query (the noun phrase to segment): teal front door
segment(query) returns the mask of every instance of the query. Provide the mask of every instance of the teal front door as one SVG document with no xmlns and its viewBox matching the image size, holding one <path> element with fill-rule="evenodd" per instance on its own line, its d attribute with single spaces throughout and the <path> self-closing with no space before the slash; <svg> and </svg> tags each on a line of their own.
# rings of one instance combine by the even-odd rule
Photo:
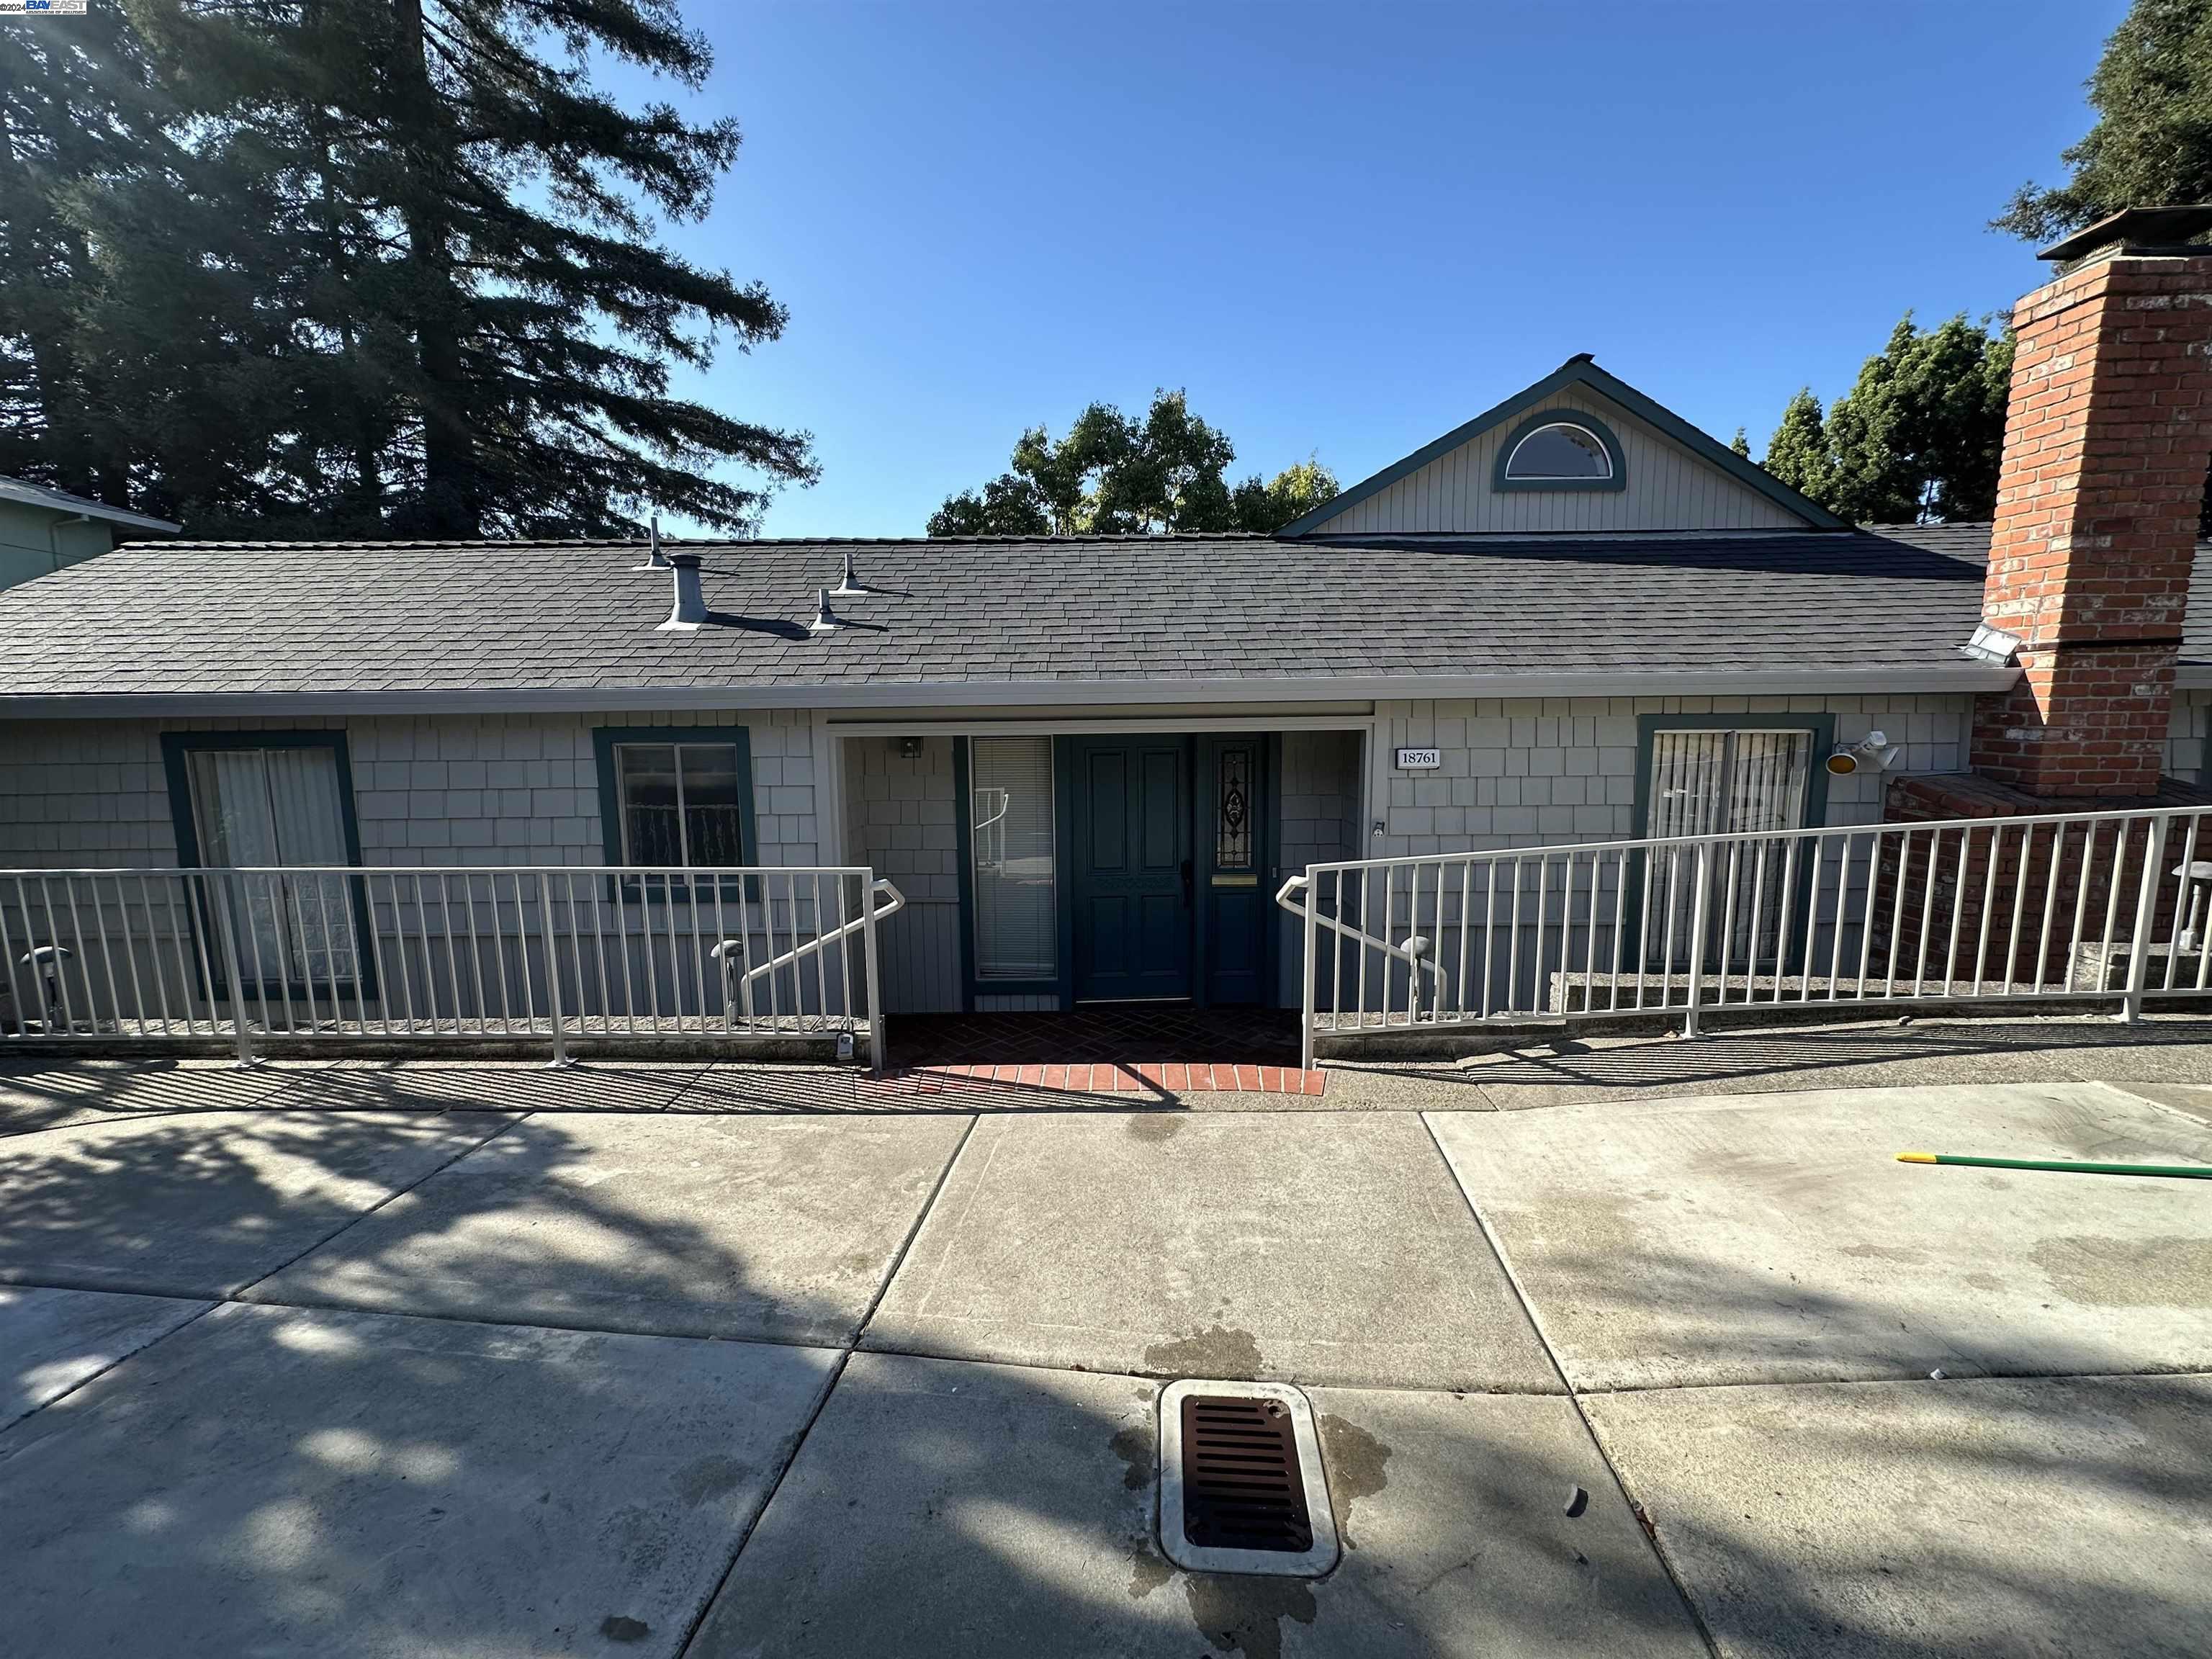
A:
<svg viewBox="0 0 2212 1659">
<path fill-rule="evenodd" d="M 1192 995 L 1194 892 L 1191 832 L 1191 742 L 1187 737 L 1129 737 L 1073 738 L 1073 879 L 1075 998 L 1079 1000 L 1183 999 Z"/>
</svg>

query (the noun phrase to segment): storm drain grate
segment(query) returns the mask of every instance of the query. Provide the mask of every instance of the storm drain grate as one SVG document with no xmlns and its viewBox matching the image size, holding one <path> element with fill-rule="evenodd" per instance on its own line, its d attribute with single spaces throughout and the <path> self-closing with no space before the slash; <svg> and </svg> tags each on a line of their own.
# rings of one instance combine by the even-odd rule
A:
<svg viewBox="0 0 2212 1659">
<path fill-rule="evenodd" d="M 1277 1384 L 1185 1380 L 1170 1385 L 1161 1397 L 1162 1503 L 1161 1542 L 1170 1559 L 1194 1570 L 1310 1577 L 1328 1571 L 1337 1558 L 1337 1542 L 1309 1404 L 1297 1389 Z"/>
<path fill-rule="evenodd" d="M 1297 1468 L 1297 1448 L 1288 1407 L 1278 1399 L 1190 1394 L 1180 1402 L 1184 1486 L 1183 1528 L 1187 1541 L 1200 1547 L 1302 1553 L 1312 1546 L 1310 1518 Z"/>
</svg>

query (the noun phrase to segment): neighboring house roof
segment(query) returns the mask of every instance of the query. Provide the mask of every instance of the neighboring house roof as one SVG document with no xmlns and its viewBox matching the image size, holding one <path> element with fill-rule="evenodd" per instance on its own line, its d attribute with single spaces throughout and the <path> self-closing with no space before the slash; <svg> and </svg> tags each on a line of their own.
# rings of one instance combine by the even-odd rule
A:
<svg viewBox="0 0 2212 1659">
<path fill-rule="evenodd" d="M 639 572 L 636 544 L 183 544 L 131 548 L 0 594 L 0 714 L 343 708 L 406 709 L 958 706 L 1497 696 L 1997 689 L 2016 676 L 1959 654 L 1980 614 L 1979 562 L 1907 536 L 1850 532 L 1539 538 L 1377 538 L 1319 542 L 1231 537 L 694 544 L 714 621 L 694 632 L 658 630 L 672 603 L 668 575 Z M 810 637 L 817 589 L 835 584 L 848 549 L 872 593 L 837 602 L 851 627 Z"/>
<path fill-rule="evenodd" d="M 85 517 L 125 527 L 166 534 L 179 533 L 180 525 L 154 517 L 117 508 L 100 501 L 10 477 L 0 476 L 0 499 L 49 509 L 64 515 Z"/>
<path fill-rule="evenodd" d="M 1321 531 L 1351 507 L 1570 386 L 1585 386 L 1626 410 L 1706 463 L 1778 504 L 1813 529 L 1845 529 L 1844 521 L 1643 393 L 1599 367 L 1585 353 L 1425 446 L 1350 488 L 1283 528 L 1283 536 L 1299 536 Z"/>
</svg>

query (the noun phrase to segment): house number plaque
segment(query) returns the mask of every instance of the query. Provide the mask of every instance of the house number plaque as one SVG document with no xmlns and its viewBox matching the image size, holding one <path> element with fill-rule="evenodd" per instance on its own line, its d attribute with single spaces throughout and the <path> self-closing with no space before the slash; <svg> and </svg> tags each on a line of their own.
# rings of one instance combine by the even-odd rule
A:
<svg viewBox="0 0 2212 1659">
<path fill-rule="evenodd" d="M 1399 747 L 1396 751 L 1396 767 L 1402 770 L 1436 770 L 1441 768 L 1441 750 L 1436 747 Z"/>
</svg>

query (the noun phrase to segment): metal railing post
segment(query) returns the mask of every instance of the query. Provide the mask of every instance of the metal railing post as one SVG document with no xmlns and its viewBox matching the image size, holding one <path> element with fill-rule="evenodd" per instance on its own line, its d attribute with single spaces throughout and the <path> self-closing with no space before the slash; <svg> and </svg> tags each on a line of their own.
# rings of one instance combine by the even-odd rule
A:
<svg viewBox="0 0 2212 1659">
<path fill-rule="evenodd" d="M 865 954 L 865 984 L 868 1007 L 870 1063 L 872 1073 L 880 1077 L 885 1065 L 887 1042 L 882 1008 L 878 962 L 876 895 L 877 881 L 871 869 L 865 877 L 863 943 Z"/>
<path fill-rule="evenodd" d="M 550 1014 L 552 1053 L 550 1066 L 561 1068 L 572 1063 L 567 1053 L 563 1018 L 559 995 L 557 945 L 550 891 L 550 878 L 543 869 L 538 874 L 545 943 L 545 969 L 548 1001 Z"/>
<path fill-rule="evenodd" d="M 1301 1069 L 1310 1072 L 1314 1065 L 1315 1030 L 1317 1016 L 1317 981 L 1319 969 L 1317 955 L 1316 884 L 1310 875 L 1299 878 L 1304 888 L 1304 944 L 1301 1029 Z"/>
<path fill-rule="evenodd" d="M 2123 1022 L 2132 1024 L 2140 1022 L 2143 985 L 2145 981 L 2151 934 L 2154 928 L 2156 902 L 2172 815 L 2160 812 L 2152 821 L 2140 886 L 2129 954 L 2129 965 L 2122 1015 Z"/>
<path fill-rule="evenodd" d="M 1703 987 L 1702 951 L 1707 924 L 1711 842 L 1702 841 L 1698 843 L 1695 872 L 1696 891 L 1692 905 L 1692 935 L 1688 948 L 1688 986 L 1683 1036 L 1694 1039 L 1699 1034 L 1698 1012 Z"/>
<path fill-rule="evenodd" d="M 257 1064 L 251 1043 L 245 1012 L 243 984 L 227 884 L 219 884 L 214 902 L 228 986 L 229 989 L 238 1061 L 241 1067 Z"/>
</svg>

